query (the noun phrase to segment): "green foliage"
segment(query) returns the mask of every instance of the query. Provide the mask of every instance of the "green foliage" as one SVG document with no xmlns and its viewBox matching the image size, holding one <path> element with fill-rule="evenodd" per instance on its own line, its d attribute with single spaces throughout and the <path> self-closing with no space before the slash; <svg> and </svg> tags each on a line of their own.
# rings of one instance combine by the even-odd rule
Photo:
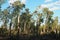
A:
<svg viewBox="0 0 60 40">
<path fill-rule="evenodd" d="M 3 27 L 6 27 L 6 29 L 7 29 L 8 26 L 7 25 L 9 25 L 9 31 L 10 33 L 12 33 L 12 35 L 16 35 L 18 33 L 18 31 L 21 33 L 23 32 L 23 33 L 33 33 L 33 34 L 38 34 L 39 32 L 39 30 L 42 31 L 42 29 L 44 29 L 43 31 L 46 30 L 50 31 L 52 29 L 52 30 L 55 30 L 56 28 L 58 28 L 59 25 L 58 25 L 58 17 L 56 17 L 55 19 L 53 19 L 53 14 L 55 13 L 53 11 L 50 11 L 48 8 L 45 8 L 42 10 L 42 13 L 39 11 L 36 10 L 33 13 L 33 14 L 29 11 L 29 9 L 27 8 L 26 9 L 22 9 L 25 8 L 25 4 L 22 4 L 20 1 L 17 1 L 13 3 L 12 6 L 10 6 L 7 9 L 4 9 L 2 12 L 0 8 L 0 19 L 1 19 L 1 21 L 3 21 L 4 26 Z M 4 29 L 0 29 L 0 31 L 1 33 L 5 34 L 6 32 L 9 32 L 7 30 Z M 13 23 L 13 29 L 11 29 L 11 27 Z M 13 30 L 12 32 L 11 30 Z M 21 11 L 23 11 L 21 12 Z M 35 20 L 35 19 L 37 19 Z M 9 21 L 9 20 L 11 20 Z M 12 23 L 10 24 L 10 23 Z M 43 25 L 42 24 L 43 23 Z M 20 27 L 18 28 L 18 27 Z M 36 18 L 35 18 L 36 17 Z M 18 30 L 19 29 L 19 30 Z"/>
</svg>

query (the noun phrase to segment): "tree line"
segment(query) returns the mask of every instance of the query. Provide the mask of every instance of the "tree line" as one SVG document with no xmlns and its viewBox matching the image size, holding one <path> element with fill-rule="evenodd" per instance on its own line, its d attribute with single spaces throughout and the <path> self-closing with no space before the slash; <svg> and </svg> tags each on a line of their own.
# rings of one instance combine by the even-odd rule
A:
<svg viewBox="0 0 60 40">
<path fill-rule="evenodd" d="M 12 4 L 11 5 L 13 6 L 8 6 L 7 8 L 2 11 L 1 7 L 2 3 L 6 2 L 4 0 L 1 4 L 0 2 L 0 21 L 3 22 L 3 25 L 1 25 L 0 32 L 0 34 L 4 33 L 5 34 L 9 34 L 7 33 L 11 34 L 9 33 L 16 34 L 18 31 L 20 35 L 21 34 L 39 34 L 43 33 L 41 34 L 45 33 L 49 33 L 53 31 L 53 32 L 58 33 L 60 32 L 60 24 L 58 22 L 58 17 L 53 18 L 53 16 L 54 12 L 49 10 L 48 8 L 44 8 L 40 11 L 43 11 L 41 12 L 37 10 L 35 10 L 32 14 L 29 10 L 29 8 L 27 8 L 26 9 L 25 4 L 21 3 L 21 1 L 17 1 Z M 8 30 L 8 28 L 9 28 L 9 29 Z"/>
</svg>

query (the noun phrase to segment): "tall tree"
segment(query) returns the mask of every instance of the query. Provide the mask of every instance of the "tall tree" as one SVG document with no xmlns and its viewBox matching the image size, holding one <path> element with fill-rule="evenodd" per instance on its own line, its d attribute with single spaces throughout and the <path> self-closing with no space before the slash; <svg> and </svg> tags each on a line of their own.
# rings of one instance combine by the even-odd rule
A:
<svg viewBox="0 0 60 40">
<path fill-rule="evenodd" d="M 5 3 L 7 1 L 5 0 L 0 0 L 0 18 L 2 14 L 1 8 L 1 5 Z"/>
<path fill-rule="evenodd" d="M 36 22 L 35 33 L 38 34 L 39 26 L 40 28 L 42 21 L 43 23 L 43 16 L 41 12 L 40 14 L 40 11 L 35 10 L 33 14 L 34 18 L 36 19 Z M 35 18 L 35 17 L 36 17 L 37 18 Z"/>
<path fill-rule="evenodd" d="M 12 19 L 15 18 L 15 19 L 14 23 L 15 21 L 14 26 L 17 30 L 17 28 L 18 24 L 19 25 L 17 17 L 18 19 L 20 15 L 20 10 L 26 6 L 23 4 L 22 5 L 20 1 L 17 1 L 13 3 L 11 7 L 13 11 L 11 13 L 12 17 L 13 15 Z"/>
<path fill-rule="evenodd" d="M 28 29 L 30 25 L 31 15 L 29 12 L 29 9 L 25 9 L 25 13 L 24 11 L 21 15 L 21 25 L 23 28 L 24 32 L 28 30 L 26 29 Z"/>
<path fill-rule="evenodd" d="M 52 30 L 56 32 L 57 34 L 58 24 L 58 17 L 55 17 L 55 18 L 52 25 Z"/>
<path fill-rule="evenodd" d="M 44 15 L 46 20 L 45 23 L 47 28 L 50 29 L 51 29 L 51 26 L 53 21 L 52 17 L 54 13 L 47 8 L 45 8 L 43 9 L 43 13 Z"/>
<path fill-rule="evenodd" d="M 9 18 L 8 17 L 9 13 L 7 9 L 6 9 L 2 11 L 1 19 L 3 22 L 5 27 L 7 27 L 7 22 L 8 24 Z"/>
</svg>

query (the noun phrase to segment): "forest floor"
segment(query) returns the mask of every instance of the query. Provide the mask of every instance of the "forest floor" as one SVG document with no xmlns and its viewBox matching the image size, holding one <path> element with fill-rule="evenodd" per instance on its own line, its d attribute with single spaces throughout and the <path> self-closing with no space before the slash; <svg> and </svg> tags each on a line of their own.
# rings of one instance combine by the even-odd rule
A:
<svg viewBox="0 0 60 40">
<path fill-rule="evenodd" d="M 32 36 L 22 35 L 18 36 L 20 35 L 15 36 L 5 37 L 0 37 L 0 40 L 60 40 L 60 34 L 47 34 L 43 35 L 36 35 Z"/>
</svg>

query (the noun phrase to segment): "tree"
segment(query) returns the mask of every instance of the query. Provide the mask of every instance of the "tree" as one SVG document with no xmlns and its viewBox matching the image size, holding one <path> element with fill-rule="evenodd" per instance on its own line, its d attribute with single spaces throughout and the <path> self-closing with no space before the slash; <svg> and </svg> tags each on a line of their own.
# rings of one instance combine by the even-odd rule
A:
<svg viewBox="0 0 60 40">
<path fill-rule="evenodd" d="M 44 8 L 43 10 L 43 14 L 44 14 L 46 20 L 45 23 L 47 28 L 50 29 L 51 29 L 51 26 L 53 21 L 52 17 L 54 13 L 52 12 L 54 11 L 50 11 L 48 8 Z"/>
<path fill-rule="evenodd" d="M 15 23 L 14 22 L 14 26 L 17 30 L 17 26 L 18 26 L 20 22 L 18 24 L 18 19 L 17 19 L 20 15 L 20 10 L 26 6 L 23 4 L 22 5 L 20 1 L 17 1 L 13 3 L 11 7 L 13 11 L 11 13 L 12 18 L 11 19 L 16 19 L 14 21 Z M 14 20 L 12 20 L 10 20 L 12 21 Z"/>
<path fill-rule="evenodd" d="M 1 5 L 7 1 L 5 0 L 0 0 L 0 18 L 2 14 L 1 8 Z"/>
<path fill-rule="evenodd" d="M 23 31 L 25 32 L 30 28 L 31 16 L 33 16 L 29 13 L 29 9 L 25 9 L 25 12 L 22 13 L 20 18 L 21 18 L 20 22 L 21 20 L 21 26 Z"/>
<path fill-rule="evenodd" d="M 35 25 L 35 30 L 34 30 L 36 34 L 40 34 L 38 33 L 39 31 L 39 26 L 40 28 L 42 21 L 43 23 L 43 16 L 41 12 L 40 14 L 40 11 L 35 10 L 33 14 L 33 17 L 36 19 L 34 19 L 35 21 L 36 27 Z M 35 18 L 35 17 L 36 17 L 37 18 Z"/>
<path fill-rule="evenodd" d="M 6 27 L 7 29 L 7 24 L 9 20 L 8 16 L 9 14 L 8 10 L 6 8 L 3 12 L 2 10 L 1 19 L 3 21 L 5 29 Z"/>
<path fill-rule="evenodd" d="M 55 17 L 55 18 L 52 24 L 52 30 L 56 33 L 57 33 L 58 25 L 58 17 Z"/>
</svg>

